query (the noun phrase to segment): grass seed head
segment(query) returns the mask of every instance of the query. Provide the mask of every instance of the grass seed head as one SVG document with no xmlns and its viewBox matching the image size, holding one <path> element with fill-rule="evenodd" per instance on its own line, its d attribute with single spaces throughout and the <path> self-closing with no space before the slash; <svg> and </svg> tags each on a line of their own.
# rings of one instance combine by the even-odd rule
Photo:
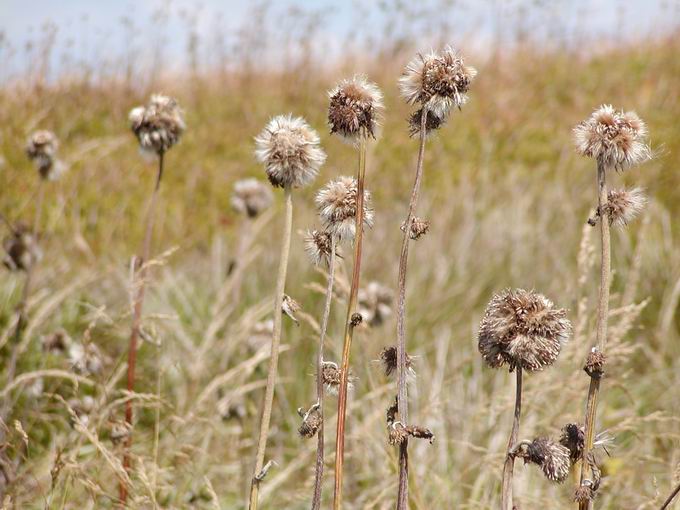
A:
<svg viewBox="0 0 680 510">
<path fill-rule="evenodd" d="M 320 218 L 328 231 L 342 241 L 352 241 L 356 234 L 356 222 L 358 183 L 354 177 L 342 176 L 331 181 L 318 191 L 315 199 Z M 374 223 L 374 212 L 371 205 L 371 193 L 365 188 L 363 206 L 363 225 L 371 229 Z"/>
<path fill-rule="evenodd" d="M 246 215 L 250 218 L 256 217 L 269 207 L 271 206 L 273 199 L 273 195 L 271 190 L 265 183 L 253 178 L 238 180 L 234 185 L 231 201 L 232 208 L 238 213 Z"/>
<path fill-rule="evenodd" d="M 368 81 L 364 76 L 354 76 L 353 78 L 343 80 L 328 93 L 330 101 L 328 113 L 328 121 L 331 133 L 337 133 L 354 144 L 361 138 L 375 138 L 381 113 L 384 108 L 382 94 L 377 85 Z"/>
<path fill-rule="evenodd" d="M 604 212 L 609 219 L 610 223 L 620 228 L 624 228 L 631 221 L 637 217 L 645 207 L 647 203 L 647 199 L 642 189 L 637 187 L 636 188 L 612 190 L 608 192 L 607 202 L 604 206 Z"/>
<path fill-rule="evenodd" d="M 142 150 L 160 155 L 168 150 L 178 142 L 186 127 L 183 116 L 183 112 L 175 99 L 159 94 L 153 94 L 147 105 L 135 107 L 130 111 L 128 119 L 132 130 L 139 142 Z"/>
</svg>

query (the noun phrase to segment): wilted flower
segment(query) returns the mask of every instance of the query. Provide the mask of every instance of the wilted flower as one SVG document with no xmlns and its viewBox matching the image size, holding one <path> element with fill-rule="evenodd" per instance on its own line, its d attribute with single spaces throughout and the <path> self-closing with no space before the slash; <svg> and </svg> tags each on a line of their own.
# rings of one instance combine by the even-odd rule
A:
<svg viewBox="0 0 680 510">
<path fill-rule="evenodd" d="M 337 236 L 339 240 L 353 240 L 356 234 L 356 220 L 358 187 L 357 180 L 351 177 L 343 176 L 331 181 L 318 192 L 315 200 L 320 217 L 326 229 L 332 234 Z M 364 190 L 363 213 L 363 222 L 366 227 L 372 228 L 374 219 L 374 212 L 371 206 L 371 195 L 368 190 Z"/>
<path fill-rule="evenodd" d="M 129 114 L 129 120 L 132 130 L 139 142 L 142 150 L 152 152 L 159 155 L 167 151 L 179 141 L 180 137 L 186 128 L 182 111 L 175 99 L 159 94 L 153 94 L 147 106 L 139 106 L 132 109 Z"/>
<path fill-rule="evenodd" d="M 231 198 L 231 204 L 234 210 L 251 218 L 253 218 L 257 216 L 270 206 L 273 200 L 273 195 L 271 189 L 265 184 L 258 180 L 253 178 L 236 181 Z"/>
<path fill-rule="evenodd" d="M 453 106 L 459 108 L 467 102 L 468 98 L 466 94 L 477 72 L 473 67 L 466 66 L 462 57 L 451 47 L 447 46 L 440 54 L 432 51 L 426 55 L 420 54 L 406 66 L 404 73 L 399 82 L 402 95 L 408 103 L 414 104 L 418 103 L 425 107 L 438 118 L 444 120 Z M 435 122 L 433 118 L 432 128 L 436 130 Z M 413 117 L 410 124 L 413 128 Z M 418 123 L 422 119 L 418 116 Z"/>
<path fill-rule="evenodd" d="M 610 223 L 620 228 L 624 227 L 637 216 L 643 210 L 647 203 L 647 199 L 642 189 L 637 187 L 630 189 L 609 190 L 608 194 L 607 203 L 603 205 L 604 212 L 609 219 Z"/>
<path fill-rule="evenodd" d="M 102 371 L 104 364 L 104 358 L 98 347 L 92 343 L 84 344 L 73 342 L 68 349 L 68 357 L 71 368 L 78 373 L 88 375 L 97 375 Z"/>
<path fill-rule="evenodd" d="M 401 445 L 406 440 L 408 436 L 421 439 L 428 439 L 431 445 L 434 442 L 435 438 L 434 434 L 429 429 L 415 425 L 403 425 L 401 421 L 396 421 L 388 425 L 388 440 L 390 445 Z"/>
<path fill-rule="evenodd" d="M 390 346 L 383 349 L 380 354 L 380 360 L 382 363 L 384 370 L 386 376 L 390 376 L 397 368 L 397 346 Z M 406 370 L 409 375 L 415 376 L 415 372 L 412 366 L 412 357 L 406 353 Z"/>
<path fill-rule="evenodd" d="M 570 456 L 570 452 L 568 448 L 547 438 L 537 438 L 530 442 L 524 441 L 517 445 L 513 453 L 517 456 L 524 459 L 525 463 L 532 463 L 538 465 L 549 480 L 559 483 L 563 482 L 567 479 L 571 465 Z"/>
<path fill-rule="evenodd" d="M 341 375 L 339 367 L 336 363 L 328 361 L 323 361 L 322 366 L 322 379 L 327 393 L 337 395 L 339 390 Z M 348 379 L 348 391 L 353 388 L 353 378 L 350 372 Z"/>
<path fill-rule="evenodd" d="M 3 247 L 6 253 L 3 259 L 3 263 L 9 270 L 14 271 L 22 270 L 26 271 L 42 259 L 43 254 L 38 242 L 38 236 L 23 224 L 17 224 L 10 236 L 6 237 L 3 242 Z"/>
<path fill-rule="evenodd" d="M 332 235 L 329 231 L 308 230 L 304 237 L 304 248 L 310 260 L 314 265 L 329 264 L 332 248 Z"/>
<path fill-rule="evenodd" d="M 342 81 L 329 92 L 330 103 L 328 113 L 328 121 L 332 133 L 338 133 L 349 141 L 355 142 L 360 138 L 371 137 L 375 138 L 379 117 L 383 108 L 383 99 L 381 91 L 374 83 L 368 82 L 364 76 L 357 76 Z"/>
<path fill-rule="evenodd" d="M 321 149 L 319 136 L 307 123 L 302 117 L 293 117 L 289 114 L 276 116 L 270 121 L 262 132 L 255 138 L 256 144 L 255 156 L 264 165 L 267 176 L 271 184 L 276 187 L 285 187 L 298 188 L 310 184 L 316 176 L 320 168 L 326 160 L 326 153 Z"/>
<path fill-rule="evenodd" d="M 508 289 L 493 297 L 488 305 L 480 325 L 478 341 L 478 348 L 484 359 L 491 368 L 498 368 L 507 363 L 512 371 L 517 366 L 529 371 L 541 370 L 545 367 L 553 364 L 560 352 L 562 344 L 567 341 L 571 333 L 571 323 L 566 317 L 566 310 L 554 308 L 553 303 L 543 295 L 521 289 Z"/>
<path fill-rule="evenodd" d="M 48 180 L 56 180 L 61 174 L 65 167 L 61 162 L 56 159 L 56 155 L 59 144 L 56 136 L 53 132 L 45 130 L 40 130 L 33 133 L 28 140 L 26 148 L 26 154 L 34 163 L 42 178 Z"/>
<path fill-rule="evenodd" d="M 392 290 L 375 281 L 371 281 L 363 288 L 359 289 L 358 300 L 358 309 L 366 322 L 372 326 L 380 326 L 392 313 L 393 294 Z"/>
<path fill-rule="evenodd" d="M 298 413 L 302 419 L 302 423 L 297 431 L 302 437 L 311 438 L 316 434 L 321 425 L 323 418 L 320 411 L 320 407 L 319 403 L 315 403 L 306 411 L 302 408 L 298 408 Z"/>
<path fill-rule="evenodd" d="M 282 305 L 282 313 L 287 316 L 295 322 L 295 324 L 299 326 L 299 322 L 294 314 L 301 310 L 301 305 L 291 297 L 285 293 L 284 295 Z"/>
<path fill-rule="evenodd" d="M 645 124 L 634 112 L 617 111 L 610 105 L 604 105 L 594 111 L 591 117 L 577 125 L 573 130 L 576 147 L 579 154 L 596 159 L 601 164 L 607 168 L 622 170 L 635 165 L 651 157 L 651 150 L 645 142 L 647 131 Z"/>
<path fill-rule="evenodd" d="M 409 136 L 414 137 L 420 134 L 422 123 L 422 116 L 423 108 L 420 108 L 411 114 L 408 120 L 409 130 Z M 428 109 L 425 127 L 426 129 L 426 135 L 428 135 L 432 132 L 442 127 L 446 121 L 446 117 L 440 118 Z"/>
<path fill-rule="evenodd" d="M 416 217 L 412 217 L 411 222 L 409 234 L 410 239 L 417 240 L 428 232 L 430 227 L 430 222 L 424 219 Z M 406 222 L 403 222 L 400 228 L 402 232 L 406 232 Z"/>
</svg>

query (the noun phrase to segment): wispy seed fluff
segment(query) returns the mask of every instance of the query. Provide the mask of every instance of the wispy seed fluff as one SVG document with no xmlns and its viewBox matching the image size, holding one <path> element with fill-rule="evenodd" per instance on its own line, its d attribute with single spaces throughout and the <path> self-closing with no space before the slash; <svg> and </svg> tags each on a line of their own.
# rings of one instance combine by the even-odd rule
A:
<svg viewBox="0 0 680 510">
<path fill-rule="evenodd" d="M 17 271 L 21 270 L 26 271 L 42 259 L 43 253 L 39 245 L 37 236 L 29 228 L 22 224 L 17 224 L 10 236 L 6 237 L 3 241 L 3 246 L 5 253 L 1 263 L 11 271 Z"/>
<path fill-rule="evenodd" d="M 332 235 L 329 231 L 309 230 L 304 234 L 304 248 L 310 260 L 314 265 L 329 265 L 332 248 Z"/>
<path fill-rule="evenodd" d="M 324 361 L 322 364 L 322 378 L 327 394 L 337 395 L 339 391 L 341 373 L 337 364 L 330 361 Z M 348 391 L 353 389 L 353 382 L 354 378 L 350 371 L 348 378 L 348 383 L 347 387 Z"/>
<path fill-rule="evenodd" d="M 234 185 L 231 201 L 232 208 L 238 213 L 247 215 L 250 219 L 257 216 L 265 210 L 272 204 L 273 196 L 271 189 L 265 183 L 253 178 L 238 180 Z"/>
<path fill-rule="evenodd" d="M 377 85 L 369 81 L 363 76 L 354 76 L 353 78 L 343 80 L 334 88 L 328 92 L 330 101 L 328 113 L 328 120 L 331 133 L 336 133 L 353 143 L 362 138 L 370 137 L 375 138 L 381 113 L 383 109 L 383 96 Z"/>
<path fill-rule="evenodd" d="M 461 108 L 468 100 L 467 93 L 471 83 L 477 73 L 476 69 L 465 65 L 463 58 L 451 46 L 447 46 L 441 53 L 431 52 L 425 55 L 420 54 L 407 65 L 399 83 L 402 95 L 409 104 L 419 104 L 428 109 L 434 116 L 443 121 L 453 107 Z M 414 121 L 420 121 L 422 115 L 417 115 L 417 119 L 411 118 L 411 126 L 413 130 Z M 436 121 L 432 118 L 432 128 L 437 129 Z M 428 117 L 427 123 L 431 122 Z"/>
<path fill-rule="evenodd" d="M 389 377 L 391 375 L 397 370 L 397 346 L 388 346 L 381 351 L 380 356 L 380 360 L 383 366 L 385 375 Z M 415 372 L 412 365 L 412 357 L 406 353 L 406 371 L 409 376 L 415 376 Z"/>
<path fill-rule="evenodd" d="M 624 228 L 631 221 L 636 218 L 645 207 L 647 203 L 647 199 L 642 189 L 637 187 L 630 189 L 626 189 L 610 190 L 608 193 L 607 202 L 604 206 L 604 211 L 609 219 L 610 223 L 620 228 Z"/>
<path fill-rule="evenodd" d="M 276 116 L 271 120 L 260 134 L 255 138 L 256 148 L 255 154 L 258 161 L 264 164 L 266 173 L 269 180 L 274 187 L 286 187 L 297 188 L 305 186 L 312 182 L 326 159 L 326 154 L 320 146 L 320 140 L 318 134 L 307 123 L 302 117 L 294 117 L 290 114 Z"/>
<path fill-rule="evenodd" d="M 573 131 L 577 151 L 583 156 L 594 158 L 607 168 L 614 168 L 618 170 L 623 170 L 637 164 L 651 157 L 651 150 L 645 141 L 647 130 L 645 123 L 639 118 L 635 112 L 625 112 L 615 109 L 610 105 L 604 105 L 599 108 L 586 120 L 577 125 Z"/>
<path fill-rule="evenodd" d="M 342 176 L 337 179 L 331 181 L 318 192 L 315 200 L 320 217 L 326 229 L 341 240 L 353 240 L 356 234 L 356 221 L 358 186 L 357 180 L 351 177 Z M 373 225 L 374 212 L 371 206 L 371 193 L 364 188 L 363 215 L 363 224 L 370 229 Z"/>
<path fill-rule="evenodd" d="M 532 463 L 538 465 L 541 469 L 546 478 L 554 482 L 561 483 L 568 478 L 571 465 L 570 452 L 568 448 L 547 438 L 537 438 L 530 442 L 524 442 L 520 444 L 520 448 L 516 455 L 524 459 L 525 463 Z"/>
<path fill-rule="evenodd" d="M 499 368 L 507 363 L 511 371 L 518 366 L 528 371 L 537 371 L 553 364 L 560 353 L 561 347 L 569 338 L 572 329 L 570 321 L 566 317 L 566 310 L 554 308 L 553 303 L 543 295 L 522 289 L 506 290 L 493 297 L 488 305 L 480 325 L 478 340 L 478 348 L 484 359 L 491 368 Z"/>
<path fill-rule="evenodd" d="M 164 153 L 178 142 L 186 127 L 181 109 L 175 99 L 159 94 L 153 94 L 146 106 L 139 106 L 132 109 L 129 114 L 129 120 L 132 130 L 139 142 L 142 150 L 158 154 Z"/>
<path fill-rule="evenodd" d="M 27 155 L 34 163 L 42 178 L 48 180 L 57 180 L 62 173 L 65 167 L 62 163 L 57 160 L 56 156 L 59 145 L 58 139 L 53 132 L 45 130 L 38 130 L 29 137 L 25 150 Z"/>
</svg>

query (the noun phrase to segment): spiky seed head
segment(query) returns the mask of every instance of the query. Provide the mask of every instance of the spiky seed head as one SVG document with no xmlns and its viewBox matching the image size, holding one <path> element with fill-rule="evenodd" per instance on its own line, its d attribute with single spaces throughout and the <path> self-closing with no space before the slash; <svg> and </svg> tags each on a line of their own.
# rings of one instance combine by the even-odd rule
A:
<svg viewBox="0 0 680 510">
<path fill-rule="evenodd" d="M 576 126 L 573 131 L 577 152 L 583 156 L 593 158 L 606 168 L 613 168 L 619 170 L 623 170 L 651 158 L 651 151 L 645 140 L 647 135 L 647 130 L 644 122 L 633 112 L 624 112 L 620 110 L 616 110 L 610 105 L 602 105 L 586 120 Z"/>
<path fill-rule="evenodd" d="M 375 327 L 382 325 L 387 318 L 392 314 L 393 292 L 392 290 L 376 281 L 371 281 L 364 287 L 359 290 L 358 299 L 359 304 L 358 308 L 364 319 L 370 326 Z"/>
<path fill-rule="evenodd" d="M 386 421 L 388 425 L 392 425 L 396 421 L 396 417 L 398 413 L 398 397 L 395 397 L 393 403 L 387 408 L 386 413 Z"/>
<path fill-rule="evenodd" d="M 571 333 L 571 323 L 566 317 L 566 310 L 555 308 L 552 302 L 543 295 L 522 289 L 507 289 L 493 297 L 488 305 L 480 325 L 478 340 L 478 348 L 487 364 L 493 368 L 499 368 L 508 363 L 511 371 L 518 366 L 528 371 L 537 371 L 553 364 L 560 352 L 563 343 L 567 341 Z"/>
<path fill-rule="evenodd" d="M 548 438 L 542 437 L 533 440 L 519 451 L 518 456 L 522 457 L 526 462 L 535 464 L 539 466 L 547 479 L 558 483 L 562 483 L 567 479 L 571 465 L 569 449 L 562 445 L 553 441 Z"/>
<path fill-rule="evenodd" d="M 232 208 L 238 213 L 246 215 L 250 218 L 256 217 L 270 206 L 273 200 L 273 195 L 271 189 L 261 181 L 253 178 L 240 180 L 235 183 L 231 199 Z"/>
<path fill-rule="evenodd" d="M 574 423 L 568 423 L 562 428 L 559 443 L 570 451 L 570 462 L 574 463 L 581 459 L 585 442 L 585 433 L 584 428 Z"/>
<path fill-rule="evenodd" d="M 574 494 L 574 501 L 578 503 L 588 503 L 593 500 L 595 496 L 595 492 L 589 484 L 585 484 L 576 488 Z"/>
<path fill-rule="evenodd" d="M 417 240 L 428 232 L 430 227 L 430 221 L 417 217 L 413 217 L 411 221 L 411 227 L 409 233 L 409 237 L 413 240 Z M 400 228 L 402 232 L 406 232 L 406 222 L 403 222 Z"/>
<path fill-rule="evenodd" d="M 282 305 L 282 313 L 287 316 L 295 322 L 295 324 L 299 326 L 299 322 L 294 315 L 302 309 L 301 305 L 295 300 L 287 294 L 284 294 Z"/>
<path fill-rule="evenodd" d="M 29 159 L 33 161 L 41 177 L 46 180 L 57 180 L 63 172 L 65 167 L 56 157 L 59 144 L 57 137 L 53 132 L 46 130 L 39 130 L 30 135 L 25 150 Z"/>
<path fill-rule="evenodd" d="M 336 363 L 329 361 L 324 361 L 322 364 L 322 379 L 327 393 L 334 395 L 338 395 L 341 379 L 341 371 Z M 351 372 L 348 377 L 348 390 L 353 389 L 353 378 Z"/>
<path fill-rule="evenodd" d="M 427 110 L 427 114 L 425 127 L 427 136 L 440 128 L 446 123 L 447 117 L 439 117 L 431 111 Z M 422 120 L 423 108 L 420 108 L 411 114 L 408 121 L 409 129 L 409 136 L 414 137 L 419 136 L 422 124 Z"/>
<path fill-rule="evenodd" d="M 380 354 L 380 360 L 383 366 L 385 375 L 388 377 L 396 371 L 398 362 L 397 357 L 397 346 L 388 346 L 383 349 Z M 408 375 L 415 376 L 415 372 L 412 365 L 412 357 L 406 353 L 406 370 Z"/>
<path fill-rule="evenodd" d="M 304 234 L 304 248 L 312 264 L 317 265 L 329 265 L 332 249 L 332 235 L 329 231 L 309 230 Z"/>
<path fill-rule="evenodd" d="M 432 444 L 434 443 L 435 437 L 434 433 L 430 430 L 424 427 L 416 425 L 411 425 L 406 427 L 409 434 L 411 436 L 418 439 L 426 439 Z"/>
<path fill-rule="evenodd" d="M 26 271 L 36 264 L 42 259 L 43 253 L 38 242 L 38 236 L 29 228 L 23 224 L 17 224 L 11 234 L 3 240 L 3 246 L 5 253 L 2 262 L 10 271 Z"/>
<path fill-rule="evenodd" d="M 182 111 L 175 99 L 159 94 L 153 94 L 146 106 L 139 106 L 132 109 L 128 117 L 131 128 L 138 140 L 142 150 L 160 155 L 168 150 L 178 142 L 186 127 Z"/>
<path fill-rule="evenodd" d="M 477 73 L 476 69 L 465 65 L 463 58 L 450 46 L 446 46 L 440 54 L 433 51 L 425 55 L 420 54 L 407 65 L 399 83 L 402 95 L 410 105 L 418 103 L 425 107 L 440 119 L 444 120 L 453 107 L 461 108 L 468 100 L 467 93 L 471 83 Z"/>
<path fill-rule="evenodd" d="M 276 116 L 269 122 L 261 133 L 255 138 L 256 148 L 255 154 L 258 161 L 264 165 L 266 174 L 271 184 L 275 187 L 282 187 L 299 188 L 309 185 L 316 177 L 320 168 L 326 160 L 326 155 L 320 145 L 320 140 L 318 135 L 302 117 L 294 117 L 289 114 Z"/>
<path fill-rule="evenodd" d="M 609 219 L 610 223 L 620 228 L 624 228 L 631 221 L 636 218 L 645 207 L 647 203 L 647 199 L 642 189 L 638 187 L 637 188 L 612 190 L 608 192 L 607 202 L 604 206 L 604 212 Z"/>
<path fill-rule="evenodd" d="M 352 177 L 343 176 L 331 181 L 318 191 L 315 199 L 320 218 L 326 229 L 342 241 L 352 241 L 356 234 L 356 222 L 358 187 L 357 180 Z M 371 193 L 365 188 L 363 206 L 363 223 L 365 227 L 372 228 L 374 220 L 374 212 L 371 205 Z"/>
<path fill-rule="evenodd" d="M 604 366 L 606 362 L 606 355 L 596 347 L 593 347 L 586 358 L 586 362 L 584 368 L 585 372 L 592 377 L 599 378 L 604 374 Z"/>
<path fill-rule="evenodd" d="M 311 438 L 315 436 L 321 425 L 323 420 L 323 417 L 320 410 L 320 405 L 317 403 L 312 406 L 306 411 L 302 408 L 298 408 L 298 414 L 302 417 L 302 422 L 298 430 L 299 435 L 306 438 Z"/>
<path fill-rule="evenodd" d="M 375 138 L 379 121 L 383 108 L 383 96 L 377 85 L 369 81 L 363 76 L 354 76 L 353 78 L 342 80 L 338 85 L 328 92 L 330 101 L 328 113 L 328 120 L 331 134 L 337 133 L 351 143 L 355 143 L 362 138 Z"/>
<path fill-rule="evenodd" d="M 420 439 L 428 439 L 431 444 L 434 442 L 435 437 L 433 433 L 427 428 L 415 425 L 411 425 L 405 426 L 401 421 L 395 421 L 388 425 L 388 441 L 390 445 L 401 445 L 409 436 Z"/>
</svg>

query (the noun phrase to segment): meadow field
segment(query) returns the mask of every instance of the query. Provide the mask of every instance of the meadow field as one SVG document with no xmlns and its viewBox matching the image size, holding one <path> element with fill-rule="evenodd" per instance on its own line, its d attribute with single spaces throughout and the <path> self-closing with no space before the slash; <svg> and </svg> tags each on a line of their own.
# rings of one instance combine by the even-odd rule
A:
<svg viewBox="0 0 680 510">
<path fill-rule="evenodd" d="M 384 414 L 397 394 L 394 376 L 386 377 L 379 360 L 382 349 L 396 342 L 396 294 L 402 233 L 418 152 L 418 138 L 408 136 L 409 107 L 399 96 L 398 77 L 417 51 L 427 51 L 416 38 L 371 55 L 349 54 L 319 70 L 313 58 L 273 69 L 252 64 L 221 70 L 188 72 L 145 80 L 134 74 L 70 76 L 46 80 L 37 72 L 0 88 L 0 212 L 11 222 L 38 222 L 43 258 L 35 267 L 14 377 L 7 376 L 25 273 L 0 271 L 0 345 L 2 349 L 4 422 L 2 508 L 115 508 L 121 479 L 128 485 L 130 508 L 244 508 L 251 481 L 268 360 L 276 271 L 283 220 L 283 192 L 274 189 L 274 204 L 254 220 L 231 208 L 233 183 L 248 176 L 267 181 L 254 155 L 254 138 L 275 114 L 302 115 L 319 134 L 328 158 L 313 184 L 294 193 L 295 212 L 286 293 L 302 305 L 295 322 L 284 315 L 279 373 L 266 458 L 276 461 L 260 485 L 260 508 L 309 509 L 313 487 L 316 440 L 300 437 L 298 409 L 316 401 L 315 361 L 326 280 L 326 269 L 313 266 L 304 252 L 303 233 L 319 226 L 313 196 L 329 179 L 356 173 L 356 150 L 328 132 L 328 92 L 339 80 L 362 72 L 384 92 L 385 109 L 376 141 L 368 145 L 366 180 L 375 211 L 374 227 L 365 231 L 359 305 L 365 320 L 354 333 L 346 436 L 344 498 L 345 508 L 395 508 L 399 449 L 389 444 Z M 674 218 L 680 213 L 680 33 L 654 39 L 605 45 L 597 52 L 516 44 L 502 51 L 468 52 L 464 40 L 447 40 L 479 71 L 468 92 L 469 102 L 428 139 L 418 215 L 432 222 L 428 234 L 411 245 L 407 295 L 407 346 L 416 375 L 410 384 L 410 418 L 434 432 L 436 441 L 410 441 L 410 509 L 499 509 L 501 478 L 514 404 L 514 374 L 486 367 L 477 349 L 477 332 L 487 303 L 496 292 L 515 287 L 537 290 L 568 311 L 574 332 L 552 368 L 526 375 L 520 437 L 558 436 L 565 423 L 583 423 L 589 379 L 581 367 L 595 339 L 599 268 L 599 230 L 586 224 L 597 203 L 596 164 L 576 154 L 571 129 L 603 103 L 635 112 L 646 122 L 654 157 L 640 166 L 611 176 L 612 185 L 643 186 L 650 200 L 644 212 L 625 229 L 612 229 L 612 276 L 608 355 L 596 430 L 610 434 L 614 443 L 597 457 L 603 475 L 594 506 L 599 509 L 656 509 L 680 481 L 680 230 Z M 178 99 L 188 126 L 179 143 L 167 153 L 156 218 L 134 394 L 124 389 L 134 287 L 132 259 L 142 244 L 145 214 L 156 173 L 156 161 L 141 156 L 127 113 L 157 91 Z M 572 508 L 577 468 L 563 484 L 548 483 L 538 468 L 516 461 L 514 489 L 517 508 Z M 325 357 L 339 363 L 352 267 L 352 249 L 340 249 Z M 37 129 L 49 129 L 60 139 L 59 157 L 68 169 L 59 180 L 43 182 L 25 153 L 26 139 Z M 326 396 L 325 509 L 332 502 L 336 397 Z M 129 475 L 120 464 L 122 445 L 116 438 L 127 400 L 134 404 L 135 422 Z M 74 367 L 72 352 L 44 348 L 57 337 L 80 347 L 82 364 Z M 386 286 L 390 294 L 378 311 L 371 281 Z"/>
</svg>

